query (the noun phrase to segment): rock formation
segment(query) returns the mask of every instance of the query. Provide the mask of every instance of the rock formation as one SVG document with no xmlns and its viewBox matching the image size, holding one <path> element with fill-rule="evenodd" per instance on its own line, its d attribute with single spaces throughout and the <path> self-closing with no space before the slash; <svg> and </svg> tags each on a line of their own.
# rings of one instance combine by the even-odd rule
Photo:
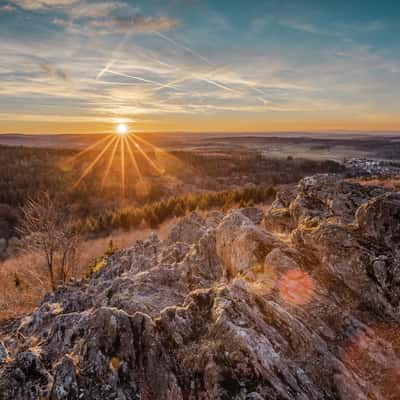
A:
<svg viewBox="0 0 400 400">
<path fill-rule="evenodd" d="M 347 182 L 331 176 L 318 174 L 280 192 L 259 226 L 261 210 L 239 209 L 227 213 L 213 212 L 204 217 L 196 214 L 181 219 L 164 242 L 155 235 L 109 257 L 106 266 L 88 279 L 68 284 L 47 295 L 41 305 L 30 315 L 0 325 L 0 399 L 66 399 L 170 400 L 219 399 L 255 400 L 266 399 L 296 399 L 391 400 L 400 399 L 400 194 Z"/>
</svg>

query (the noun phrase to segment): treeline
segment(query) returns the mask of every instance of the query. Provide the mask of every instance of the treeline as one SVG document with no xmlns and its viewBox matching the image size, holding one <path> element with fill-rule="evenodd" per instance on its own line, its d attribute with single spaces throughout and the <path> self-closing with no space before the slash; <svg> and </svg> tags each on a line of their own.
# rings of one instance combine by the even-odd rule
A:
<svg viewBox="0 0 400 400">
<path fill-rule="evenodd" d="M 177 171 L 177 175 L 182 179 L 188 181 L 192 179 L 191 174 L 212 178 L 207 181 L 208 189 L 214 189 L 220 187 L 221 183 L 234 181 L 238 184 L 251 183 L 258 185 L 272 185 L 296 182 L 306 176 L 318 173 L 336 173 L 344 171 L 345 168 L 340 164 L 332 160 L 315 160 L 300 158 L 294 158 L 290 156 L 286 158 L 269 158 L 259 152 L 253 151 L 241 151 L 221 152 L 217 154 L 186 151 L 176 151 L 171 153 L 177 158 L 187 167 L 181 171 Z M 215 188 L 210 186 L 215 184 Z"/>
<path fill-rule="evenodd" d="M 124 198 L 130 205 L 139 206 L 158 201 L 173 195 L 183 195 L 184 188 L 178 193 L 171 190 L 169 182 L 165 177 L 175 177 L 198 189 L 211 191 L 243 186 L 249 184 L 273 186 L 277 184 L 295 182 L 307 175 L 328 172 L 339 172 L 343 167 L 333 161 L 321 161 L 289 158 L 285 159 L 270 159 L 257 152 L 249 151 L 239 151 L 208 153 L 184 150 L 158 153 L 145 148 L 147 160 L 140 151 L 132 150 L 138 167 L 144 178 L 149 184 L 145 196 L 138 196 L 135 184 L 139 179 L 127 153 L 125 159 L 125 180 L 126 184 Z M 104 181 L 111 148 L 104 155 L 90 172 L 81 180 L 79 185 L 74 185 L 98 154 L 98 150 L 90 151 L 78 157 L 79 150 L 17 147 L 0 146 L 0 204 L 7 204 L 14 208 L 24 205 L 27 198 L 33 198 L 42 191 L 46 191 L 53 195 L 61 194 L 67 202 L 76 204 L 76 211 L 81 216 L 87 216 L 95 210 L 103 210 L 119 204 L 121 199 L 121 158 L 118 151 Z M 154 169 L 157 164 L 161 170 Z"/>
<path fill-rule="evenodd" d="M 266 202 L 272 201 L 275 197 L 276 192 L 273 187 L 256 186 L 242 188 L 217 192 L 211 192 L 185 195 L 180 197 L 174 197 L 141 207 L 131 207 L 112 211 L 108 211 L 97 217 L 89 217 L 83 223 L 83 232 L 94 234 L 105 233 L 110 232 L 115 229 L 122 229 L 127 230 L 144 225 L 156 229 L 158 225 L 173 217 L 180 217 L 189 212 L 197 210 L 204 211 L 214 209 L 219 209 L 226 211 L 235 207 L 247 207 Z"/>
<path fill-rule="evenodd" d="M 74 151 L 62 149 L 49 149 L 20 147 L 0 146 L 0 164 L 1 168 L 0 177 L 0 204 L 7 204 L 13 207 L 17 207 L 24 204 L 27 198 L 33 197 L 39 192 L 47 190 L 56 193 L 62 190 L 71 183 L 66 174 L 61 171 L 58 164 L 61 160 L 74 154 Z"/>
<path fill-rule="evenodd" d="M 67 202 L 77 204 L 76 210 L 82 215 L 88 212 L 88 207 L 97 209 L 107 207 L 112 203 L 118 203 L 121 198 L 121 164 L 120 153 L 116 154 L 115 159 L 109 171 L 108 179 L 102 184 L 104 175 L 110 155 L 107 151 L 77 187 L 74 185 L 92 162 L 98 156 L 100 150 L 89 151 L 82 156 L 77 156 L 80 151 L 73 149 L 32 148 L 20 146 L 0 146 L 0 204 L 6 204 L 16 208 L 25 204 L 27 198 L 33 198 L 39 193 L 46 191 L 53 195 L 61 193 Z M 136 196 L 134 185 L 126 187 L 126 198 L 137 203 L 160 200 L 164 195 L 164 187 L 160 184 L 150 186 L 146 198 L 140 198 Z M 135 153 L 138 166 L 145 177 L 152 177 L 161 175 L 139 154 Z M 126 182 L 136 181 L 137 179 L 127 157 L 125 176 Z"/>
<path fill-rule="evenodd" d="M 79 221 L 85 221 L 84 228 L 90 232 L 108 231 L 113 228 L 129 228 L 143 224 L 154 226 L 173 216 L 178 216 L 195 209 L 228 208 L 233 205 L 263 202 L 264 197 L 254 189 L 234 189 L 251 185 L 264 188 L 297 181 L 304 176 L 316 173 L 339 172 L 343 167 L 335 162 L 287 158 L 283 159 L 270 159 L 255 151 L 240 150 L 207 152 L 183 150 L 168 152 L 143 147 L 142 151 L 131 149 L 143 178 L 140 183 L 129 152 L 125 156 L 125 190 L 122 194 L 122 155 L 117 151 L 109 169 L 109 161 L 113 150 L 111 146 L 94 168 L 81 179 L 98 155 L 100 149 L 90 150 L 82 154 L 76 149 L 55 149 L 0 146 L 0 237 L 7 240 L 15 235 L 15 227 L 18 223 L 19 210 L 26 202 L 45 191 L 52 197 L 59 198 L 71 207 L 71 212 Z M 202 194 L 189 194 L 200 190 L 208 193 Z"/>
</svg>

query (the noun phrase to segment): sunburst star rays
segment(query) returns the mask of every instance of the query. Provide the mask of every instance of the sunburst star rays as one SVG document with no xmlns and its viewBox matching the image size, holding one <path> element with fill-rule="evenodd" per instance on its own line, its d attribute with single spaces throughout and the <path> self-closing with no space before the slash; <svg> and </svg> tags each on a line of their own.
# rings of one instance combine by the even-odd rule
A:
<svg viewBox="0 0 400 400">
<path fill-rule="evenodd" d="M 113 163 L 118 146 L 119 142 L 120 142 L 121 138 L 118 138 L 117 142 L 116 140 L 112 151 L 112 152 L 109 158 L 105 173 L 103 177 L 101 186 L 102 186 L 103 189 L 105 185 L 107 180 Z"/>
<path fill-rule="evenodd" d="M 116 141 L 119 139 L 115 137 L 109 141 L 103 149 L 84 171 L 81 175 L 80 177 L 73 186 L 72 188 L 74 189 L 78 187 L 79 185 L 84 179 L 92 170 L 99 161 L 103 156 L 111 145 Z"/>
</svg>

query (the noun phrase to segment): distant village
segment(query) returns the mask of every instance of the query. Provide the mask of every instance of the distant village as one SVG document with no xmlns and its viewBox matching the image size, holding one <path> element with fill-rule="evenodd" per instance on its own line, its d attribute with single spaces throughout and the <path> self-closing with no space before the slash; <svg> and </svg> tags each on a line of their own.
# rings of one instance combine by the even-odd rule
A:
<svg viewBox="0 0 400 400">
<path fill-rule="evenodd" d="M 357 175 L 362 174 L 382 176 L 391 175 L 400 175 L 400 162 L 396 161 L 379 160 L 360 158 L 353 158 L 348 160 L 344 160 L 344 165 L 352 174 Z"/>
</svg>

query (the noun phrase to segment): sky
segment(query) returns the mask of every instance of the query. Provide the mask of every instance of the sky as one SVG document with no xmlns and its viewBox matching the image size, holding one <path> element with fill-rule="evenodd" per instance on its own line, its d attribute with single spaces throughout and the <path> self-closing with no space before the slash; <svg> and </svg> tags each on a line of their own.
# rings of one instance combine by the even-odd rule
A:
<svg viewBox="0 0 400 400">
<path fill-rule="evenodd" d="M 397 0 L 290 0 L 214 0 L 147 0 L 143 1 L 123 0 L 100 1 L 80 0 L 0 0 L 0 133 L 90 133 L 113 132 L 117 123 L 126 123 L 131 131 L 186 132 L 347 131 L 400 132 L 400 8 Z"/>
</svg>

